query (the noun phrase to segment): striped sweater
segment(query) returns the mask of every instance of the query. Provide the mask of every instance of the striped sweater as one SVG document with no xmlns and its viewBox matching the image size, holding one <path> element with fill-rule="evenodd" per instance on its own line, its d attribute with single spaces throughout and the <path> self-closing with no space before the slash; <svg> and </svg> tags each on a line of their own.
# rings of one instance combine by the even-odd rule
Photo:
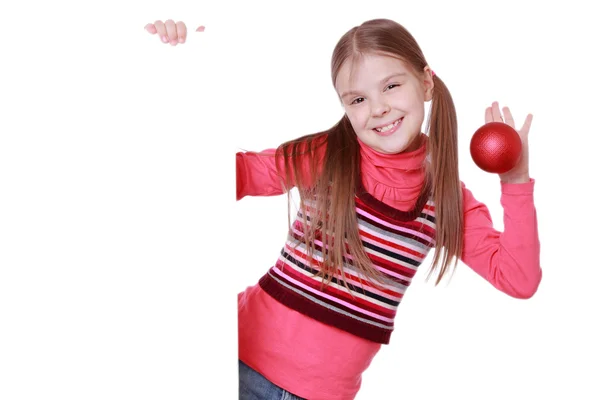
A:
<svg viewBox="0 0 600 400">
<path fill-rule="evenodd" d="M 260 286 L 273 297 L 286 306 L 326 324 L 331 325 L 363 338 L 379 343 L 388 344 L 393 330 L 396 311 L 419 266 L 435 243 L 435 216 L 433 202 L 426 191 L 419 199 L 412 211 L 404 212 L 393 208 L 381 202 L 359 187 L 359 194 L 355 198 L 360 237 L 366 252 L 373 265 L 383 275 L 383 283 L 373 282 L 358 273 L 349 262 L 343 265 L 347 286 L 343 283 L 339 270 L 329 285 L 322 285 L 322 278 L 317 276 L 321 259 L 322 243 L 316 240 L 312 262 L 309 262 L 303 238 L 303 218 L 300 212 L 292 226 L 286 242 L 276 263 L 259 281 Z"/>
</svg>

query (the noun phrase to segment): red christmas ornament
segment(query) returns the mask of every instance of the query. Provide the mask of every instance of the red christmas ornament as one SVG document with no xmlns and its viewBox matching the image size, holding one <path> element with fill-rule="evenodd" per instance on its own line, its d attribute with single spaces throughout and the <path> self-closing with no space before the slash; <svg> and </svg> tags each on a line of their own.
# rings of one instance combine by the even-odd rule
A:
<svg viewBox="0 0 600 400">
<path fill-rule="evenodd" d="M 500 122 L 490 122 L 480 127 L 474 134 L 471 140 L 470 149 L 471 155 L 473 160 L 478 167 L 487 172 L 501 174 L 509 171 L 516 166 L 521 154 L 522 146 L 520 137 L 516 130 L 507 124 Z"/>
</svg>

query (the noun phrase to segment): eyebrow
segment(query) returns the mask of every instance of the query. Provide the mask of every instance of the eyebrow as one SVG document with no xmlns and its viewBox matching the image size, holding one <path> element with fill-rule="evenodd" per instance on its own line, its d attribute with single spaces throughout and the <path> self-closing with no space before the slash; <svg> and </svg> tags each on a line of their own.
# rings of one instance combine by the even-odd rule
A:
<svg viewBox="0 0 600 400">
<path fill-rule="evenodd" d="M 394 73 L 382 79 L 380 82 L 382 84 L 392 78 L 407 75 L 407 73 L 405 72 L 397 72 L 399 73 Z M 343 98 L 350 95 L 355 95 L 360 93 L 359 92 L 353 90 L 342 93 L 340 97 Z"/>
</svg>

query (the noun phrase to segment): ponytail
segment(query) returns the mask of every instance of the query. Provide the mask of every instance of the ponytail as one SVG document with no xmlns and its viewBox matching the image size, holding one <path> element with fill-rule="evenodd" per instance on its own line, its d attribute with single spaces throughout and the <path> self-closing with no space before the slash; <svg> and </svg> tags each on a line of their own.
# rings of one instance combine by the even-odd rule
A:
<svg viewBox="0 0 600 400">
<path fill-rule="evenodd" d="M 448 88 L 438 76 L 434 75 L 434 86 L 432 103 L 427 125 L 429 133 L 429 147 L 430 161 L 428 175 L 431 184 L 435 206 L 436 224 L 436 243 L 432 265 L 427 277 L 428 280 L 434 271 L 440 269 L 436 281 L 436 286 L 445 275 L 452 264 L 456 265 L 462 253 L 464 224 L 463 219 L 462 190 L 458 170 L 457 120 L 455 107 Z"/>
</svg>

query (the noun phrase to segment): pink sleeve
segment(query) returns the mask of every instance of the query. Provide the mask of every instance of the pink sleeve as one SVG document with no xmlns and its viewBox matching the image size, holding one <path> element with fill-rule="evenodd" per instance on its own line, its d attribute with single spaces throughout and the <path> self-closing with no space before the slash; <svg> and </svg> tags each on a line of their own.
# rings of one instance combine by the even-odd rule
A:
<svg viewBox="0 0 600 400">
<path fill-rule="evenodd" d="M 514 298 L 525 299 L 532 297 L 538 289 L 542 276 L 540 264 L 540 246 L 538 234 L 536 210 L 534 205 L 533 192 L 535 182 L 532 178 L 529 183 L 517 184 L 509 184 L 501 183 L 501 204 L 504 210 L 504 233 L 494 229 L 488 208 L 482 203 L 476 200 L 471 192 L 462 184 L 465 214 L 464 243 L 462 261 L 498 289 Z"/>
<path fill-rule="evenodd" d="M 236 153 L 236 179 L 237 193 L 236 198 L 239 200 L 246 196 L 271 196 L 283 194 L 283 179 L 277 172 L 275 154 L 275 149 L 270 149 L 260 152 L 240 152 Z"/>
<path fill-rule="evenodd" d="M 260 152 L 240 152 L 236 153 L 236 182 L 237 190 L 236 198 L 239 200 L 246 196 L 269 196 L 280 195 L 286 192 L 283 187 L 284 177 L 278 173 L 277 168 L 276 153 L 276 149 L 268 149 Z M 319 157 L 318 163 L 321 164 L 324 158 L 326 147 L 326 137 L 324 136 L 317 141 L 317 149 L 313 152 L 307 152 L 302 161 L 303 168 L 300 171 L 308 184 L 311 184 L 308 173 L 312 157 Z M 283 172 L 283 159 L 279 157 L 280 169 Z M 295 181 L 293 175 L 291 180 Z M 296 186 L 294 181 L 292 186 Z"/>
</svg>

